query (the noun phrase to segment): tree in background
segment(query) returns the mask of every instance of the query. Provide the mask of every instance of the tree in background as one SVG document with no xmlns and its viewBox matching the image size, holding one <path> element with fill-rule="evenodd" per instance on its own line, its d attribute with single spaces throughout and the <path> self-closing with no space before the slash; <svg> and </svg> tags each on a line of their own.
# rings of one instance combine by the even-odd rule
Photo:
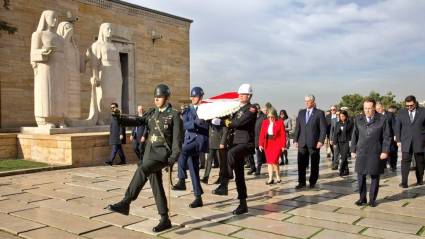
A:
<svg viewBox="0 0 425 239">
<path fill-rule="evenodd" d="M 363 112 L 363 100 L 365 97 L 357 93 L 353 93 L 355 94 L 351 94 L 343 96 L 338 104 L 339 108 L 343 107 L 347 107 L 350 114 L 352 115 L 356 115 L 362 112 Z M 395 97 L 396 97 L 391 91 L 386 93 L 385 95 L 381 95 L 375 91 L 371 91 L 368 96 L 376 100 L 377 101 L 381 102 L 386 109 L 391 106 L 395 106 L 398 109 L 400 109 L 402 105 L 400 102 L 396 102 Z"/>
<path fill-rule="evenodd" d="M 18 28 L 14 27 L 7 22 L 3 20 L 0 19 L 0 35 L 1 33 L 1 32 L 5 31 L 9 34 L 13 34 L 18 30 L 16 29 Z M 9 6 L 10 4 L 10 0 L 3 0 L 3 8 L 6 10 L 10 10 Z"/>
</svg>

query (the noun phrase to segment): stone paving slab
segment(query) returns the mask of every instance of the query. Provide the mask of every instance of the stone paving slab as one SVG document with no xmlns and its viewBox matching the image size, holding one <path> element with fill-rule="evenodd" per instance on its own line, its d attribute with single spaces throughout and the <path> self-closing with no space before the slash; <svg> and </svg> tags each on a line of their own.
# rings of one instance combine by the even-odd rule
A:
<svg viewBox="0 0 425 239">
<path fill-rule="evenodd" d="M 313 235 L 312 239 L 331 239 L 335 238 L 348 239 L 370 239 L 373 237 L 370 237 L 358 234 L 353 234 L 342 232 L 325 229 L 314 236 Z"/>
<path fill-rule="evenodd" d="M 238 238 L 253 239 L 265 238 L 270 239 L 293 239 L 292 237 L 288 237 L 281 235 L 271 233 L 260 231 L 249 229 L 244 229 L 232 235 L 233 236 Z"/>
<path fill-rule="evenodd" d="M 28 231 L 36 229 L 45 227 L 45 225 L 32 221 L 13 216 L 7 214 L 1 213 L 0 214 L 0 230 L 3 230 L 17 235 L 17 234 Z"/>
<path fill-rule="evenodd" d="M 339 231 L 357 234 L 366 228 L 365 226 L 354 225 L 329 221 L 324 220 L 305 217 L 299 216 L 294 216 L 284 221 L 303 225 L 306 225 L 324 228 Z"/>
<path fill-rule="evenodd" d="M 37 222 L 66 231 L 72 233 L 79 235 L 83 233 L 92 231 L 108 226 L 108 225 L 103 223 L 81 217 L 52 210 L 44 208 L 34 208 L 36 209 L 31 209 L 14 213 L 12 215 Z"/>
<path fill-rule="evenodd" d="M 49 227 L 46 227 L 42 228 L 19 234 L 19 236 L 20 236 L 27 239 L 76 239 L 84 239 L 83 237 L 67 232 L 55 228 Z"/>
<path fill-rule="evenodd" d="M 79 198 L 83 197 L 73 194 L 62 192 L 57 192 L 57 191 L 45 188 L 38 188 L 36 189 L 32 189 L 24 191 L 27 192 L 37 195 L 46 196 L 44 197 L 59 199 L 67 201 L 68 200 Z"/>
<path fill-rule="evenodd" d="M 40 207 L 38 206 L 33 204 L 29 204 L 22 202 L 11 200 L 3 200 L 5 201 L 0 201 L 0 212 L 4 213 L 8 213 L 20 211 L 28 209 Z"/>
<path fill-rule="evenodd" d="M 243 216 L 238 216 L 228 220 L 225 222 L 237 226 L 253 229 L 274 233 L 292 237 L 303 238 L 308 238 L 316 233 L 321 230 L 320 228 L 284 222 L 268 219 L 262 218 L 258 218 L 251 216 L 241 215 Z"/>
<path fill-rule="evenodd" d="M 58 211 L 60 211 L 67 214 L 81 216 L 81 217 L 90 218 L 111 213 L 110 211 L 103 209 L 95 207 L 92 207 L 76 203 L 72 201 L 65 201 L 57 199 L 49 199 L 51 200 L 47 200 L 33 203 L 35 205 L 37 205 L 44 208 L 52 209 Z"/>
<path fill-rule="evenodd" d="M 369 218 L 364 218 L 357 222 L 356 225 L 359 225 L 374 228 L 382 229 L 386 230 L 399 232 L 411 234 L 416 234 L 422 227 L 422 226 L 406 223 L 399 222 L 395 222 L 388 220 L 373 219 Z"/>
<path fill-rule="evenodd" d="M 423 239 L 423 237 L 415 235 L 410 234 L 406 234 L 392 231 L 385 230 L 374 228 L 369 228 L 362 233 L 362 234 L 367 236 L 376 237 L 374 238 L 393 239 Z"/>
<path fill-rule="evenodd" d="M 341 222 L 350 224 L 356 221 L 361 218 L 359 216 L 347 215 L 340 214 L 338 213 L 328 212 L 310 209 L 304 208 L 297 208 L 287 213 L 300 216 L 309 217 L 318 219 L 332 221 L 337 222 Z"/>
<path fill-rule="evenodd" d="M 102 222 L 106 224 L 113 225 L 117 227 L 123 227 L 140 222 L 147 220 L 146 218 L 137 217 L 132 215 L 127 216 L 117 213 L 112 213 L 108 214 L 94 217 L 91 219 Z"/>
<path fill-rule="evenodd" d="M 0 238 L 3 239 L 17 239 L 22 238 L 14 235 L 0 230 Z"/>
<path fill-rule="evenodd" d="M 140 232 L 129 230 L 117 227 L 112 226 L 110 227 L 103 228 L 89 233 L 84 234 L 84 237 L 88 238 L 99 239 L 116 239 L 120 238 L 127 239 L 148 239 L 153 238 L 155 237 Z"/>
</svg>

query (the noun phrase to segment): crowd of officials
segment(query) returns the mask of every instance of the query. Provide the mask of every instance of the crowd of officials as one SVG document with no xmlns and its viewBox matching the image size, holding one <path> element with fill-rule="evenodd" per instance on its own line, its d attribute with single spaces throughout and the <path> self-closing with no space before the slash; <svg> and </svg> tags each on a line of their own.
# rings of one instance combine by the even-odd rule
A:
<svg viewBox="0 0 425 239">
<path fill-rule="evenodd" d="M 379 188 L 380 176 L 388 166 L 391 171 L 396 172 L 398 151 L 401 150 L 401 179 L 400 187 L 407 188 L 412 159 L 415 159 L 416 185 L 423 185 L 425 141 L 425 110 L 420 107 L 414 96 L 409 96 L 404 99 L 405 107 L 397 112 L 395 107 L 385 109 L 383 105 L 371 98 L 365 98 L 363 104 L 363 112 L 357 115 L 349 115 L 347 109 L 333 106 L 325 112 L 316 107 L 316 99 L 312 94 L 304 97 L 305 109 L 300 110 L 293 123 L 285 110 L 278 111 L 268 102 L 262 107 L 258 104 L 250 104 L 254 89 L 248 84 L 242 84 L 238 89 L 240 109 L 232 115 L 208 120 L 199 119 L 197 112 L 205 93 L 201 87 L 194 87 L 190 93 L 191 104 L 183 107 L 178 111 L 169 104 L 170 89 L 165 85 L 158 85 L 154 92 L 154 102 L 156 107 L 145 112 L 142 106 L 138 106 L 138 117 L 121 115 L 116 103 L 111 104 L 112 115 L 110 141 L 113 146 L 111 156 L 106 163 L 112 165 L 117 153 L 121 158 L 120 164 L 126 163 L 121 144 L 125 133 L 124 126 L 134 126 L 131 138 L 134 150 L 139 159 L 138 167 L 123 199 L 115 204 L 107 205 L 109 210 L 128 215 L 131 201 L 135 200 L 145 183 L 149 179 L 161 219 L 159 223 L 153 230 L 157 232 L 171 228 L 166 198 L 162 182 L 162 169 L 167 168 L 170 172 L 175 164 L 178 170 L 178 181 L 172 186 L 172 190 L 186 190 L 187 170 L 190 175 L 194 198 L 193 202 L 189 204 L 190 208 L 202 207 L 203 183 L 208 184 L 212 167 L 219 168 L 219 178 L 213 183 L 218 185 L 211 193 L 218 195 L 228 195 L 228 182 L 234 178 L 238 194 L 239 206 L 232 212 L 236 215 L 248 212 L 244 167 L 249 168 L 247 175 L 261 175 L 262 164 L 267 164 L 267 185 L 281 183 L 280 165 L 287 165 L 290 160 L 296 160 L 298 168 L 298 183 L 295 188 L 302 191 L 307 185 L 307 167 L 310 171 L 308 188 L 315 188 L 319 178 L 320 151 L 323 147 L 332 162 L 332 170 L 338 170 L 341 177 L 349 175 L 349 159 L 355 161 L 355 170 L 358 179 L 359 199 L 355 204 L 361 206 L 366 204 L 372 207 L 377 206 L 376 200 Z M 291 146 L 292 137 L 292 146 L 298 150 L 297 159 L 288 159 L 288 150 Z M 372 180 L 368 200 L 366 190 L 366 178 L 368 174 Z M 204 167 L 205 171 L 201 179 L 200 172 Z"/>
</svg>

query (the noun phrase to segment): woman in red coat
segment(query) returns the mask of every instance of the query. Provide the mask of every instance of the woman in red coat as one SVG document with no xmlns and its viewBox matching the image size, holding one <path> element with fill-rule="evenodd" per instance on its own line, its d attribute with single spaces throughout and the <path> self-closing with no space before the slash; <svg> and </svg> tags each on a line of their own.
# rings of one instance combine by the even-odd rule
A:
<svg viewBox="0 0 425 239">
<path fill-rule="evenodd" d="M 266 158 L 266 162 L 268 165 L 269 180 L 265 183 L 268 185 L 274 183 L 273 176 L 274 171 L 276 175 L 276 182 L 279 183 L 281 182 L 280 176 L 279 163 L 279 158 L 283 150 L 285 150 L 286 141 L 286 137 L 285 128 L 282 120 L 278 118 L 276 110 L 274 108 L 270 108 L 268 115 L 267 114 L 268 120 L 263 121 L 259 137 L 259 148 L 261 151 L 265 151 Z"/>
</svg>

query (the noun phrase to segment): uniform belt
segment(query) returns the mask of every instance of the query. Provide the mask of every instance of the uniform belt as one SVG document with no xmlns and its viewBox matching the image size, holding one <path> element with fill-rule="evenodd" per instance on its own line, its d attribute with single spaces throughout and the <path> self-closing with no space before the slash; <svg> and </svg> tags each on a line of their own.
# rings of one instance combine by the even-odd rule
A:
<svg viewBox="0 0 425 239">
<path fill-rule="evenodd" d="M 273 139 L 273 136 L 275 135 L 271 135 L 267 134 L 267 139 Z"/>
<path fill-rule="evenodd" d="M 165 142 L 165 139 L 161 136 L 160 136 L 153 134 L 154 135 L 150 135 L 149 140 L 152 143 L 161 143 Z"/>
</svg>

